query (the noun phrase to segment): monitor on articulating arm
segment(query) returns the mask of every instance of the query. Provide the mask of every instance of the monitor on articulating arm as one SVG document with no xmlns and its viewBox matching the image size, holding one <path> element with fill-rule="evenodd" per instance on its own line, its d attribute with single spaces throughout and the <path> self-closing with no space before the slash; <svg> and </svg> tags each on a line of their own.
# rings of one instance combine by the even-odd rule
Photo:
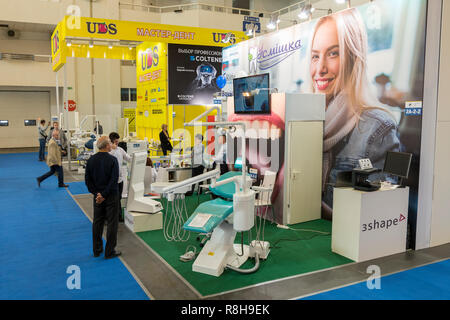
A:
<svg viewBox="0 0 450 320">
<path fill-rule="evenodd" d="M 162 210 L 162 206 L 160 202 L 144 197 L 145 188 L 144 184 L 144 180 L 147 156 L 147 152 L 139 152 L 133 154 L 130 179 L 129 183 L 127 205 L 127 211 L 130 212 L 156 213 Z"/>
</svg>

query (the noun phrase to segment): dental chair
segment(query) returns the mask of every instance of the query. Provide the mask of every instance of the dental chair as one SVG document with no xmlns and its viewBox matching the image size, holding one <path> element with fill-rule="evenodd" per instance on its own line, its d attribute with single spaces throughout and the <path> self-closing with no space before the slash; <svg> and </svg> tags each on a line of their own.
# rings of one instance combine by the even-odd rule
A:
<svg viewBox="0 0 450 320">
<path fill-rule="evenodd" d="M 254 225 L 255 191 L 251 190 L 252 179 L 249 175 L 245 175 L 245 183 L 243 173 L 238 171 L 228 172 L 220 177 L 220 170 L 216 169 L 185 181 L 176 186 L 167 187 L 163 192 L 170 200 L 169 192 L 175 192 L 184 185 L 197 183 L 209 179 L 213 179 L 209 190 L 220 198 L 201 203 L 183 225 L 185 230 L 202 234 L 211 234 L 211 238 L 206 242 L 194 263 L 192 269 L 193 271 L 215 276 L 220 276 L 226 267 L 242 273 L 250 273 L 256 271 L 259 267 L 258 253 L 252 251 L 248 245 L 234 243 L 237 232 L 249 231 Z M 238 269 L 250 257 L 255 257 L 256 261 L 254 268 L 245 270 Z"/>
</svg>

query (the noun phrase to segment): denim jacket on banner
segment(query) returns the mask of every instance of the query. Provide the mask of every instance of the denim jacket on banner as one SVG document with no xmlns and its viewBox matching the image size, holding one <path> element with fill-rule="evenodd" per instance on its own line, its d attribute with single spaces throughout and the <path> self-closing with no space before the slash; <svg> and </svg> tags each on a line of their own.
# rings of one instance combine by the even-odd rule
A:
<svg viewBox="0 0 450 320">
<path fill-rule="evenodd" d="M 331 209 L 333 204 L 333 187 L 336 181 L 338 172 L 343 171 L 350 171 L 360 166 L 358 160 L 369 158 L 374 168 L 383 169 L 385 157 L 387 151 L 399 151 L 400 147 L 400 143 L 397 134 L 397 124 L 389 113 L 378 109 L 372 109 L 363 112 L 357 126 L 343 139 L 332 149 L 333 161 L 326 186 L 325 187 L 323 200 Z"/>
</svg>

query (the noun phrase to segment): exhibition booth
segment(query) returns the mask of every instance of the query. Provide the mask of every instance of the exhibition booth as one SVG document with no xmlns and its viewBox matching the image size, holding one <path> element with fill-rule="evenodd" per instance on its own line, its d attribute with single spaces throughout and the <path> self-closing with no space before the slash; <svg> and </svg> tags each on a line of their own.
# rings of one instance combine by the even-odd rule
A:
<svg viewBox="0 0 450 320">
<path fill-rule="evenodd" d="M 81 18 L 81 30 L 67 28 L 68 16 L 59 24 L 52 38 L 54 70 L 58 70 L 69 56 L 136 60 L 137 97 L 136 120 L 136 141 L 145 140 L 150 144 L 132 151 L 133 161 L 129 166 L 125 224 L 202 295 L 209 295 L 296 275 L 387 256 L 415 248 L 422 122 L 426 21 L 426 1 L 381 0 L 247 40 L 241 33 L 138 23 Z M 170 160 L 157 167 L 155 180 L 148 177 L 147 160 L 152 142 L 158 142 L 161 125 L 167 123 L 171 137 L 180 141 L 168 157 L 150 156 L 155 162 L 165 157 Z M 91 53 L 87 44 L 74 44 L 77 38 L 89 41 L 90 37 L 140 42 L 135 48 L 94 45 Z M 202 172 L 194 174 L 194 137 L 203 134 Z M 216 157 L 222 150 L 227 164 L 225 172 Z"/>
</svg>

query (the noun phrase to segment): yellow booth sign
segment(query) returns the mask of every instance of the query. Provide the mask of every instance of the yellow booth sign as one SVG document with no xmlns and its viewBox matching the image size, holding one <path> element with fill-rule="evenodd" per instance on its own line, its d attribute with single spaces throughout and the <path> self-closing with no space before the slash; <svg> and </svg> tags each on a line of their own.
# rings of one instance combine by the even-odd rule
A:
<svg viewBox="0 0 450 320">
<path fill-rule="evenodd" d="M 145 130 L 138 130 L 137 135 L 142 138 L 146 136 L 150 139 L 158 140 L 158 134 L 162 123 L 167 123 L 167 60 L 167 44 L 160 42 L 144 42 L 136 48 L 136 61 L 137 105 L 137 118 L 138 128 L 145 128 Z"/>
<path fill-rule="evenodd" d="M 81 17 L 79 17 L 79 23 L 73 24 L 73 17 L 65 16 L 63 20 L 58 24 L 52 36 L 52 62 L 53 70 L 56 71 L 66 62 L 66 57 L 101 58 L 129 60 L 134 60 L 136 53 L 134 49 L 127 51 L 128 47 L 118 46 L 114 46 L 110 48 L 106 45 L 100 46 L 97 44 L 91 48 L 86 45 L 72 44 L 69 47 L 66 40 L 120 40 L 124 41 L 172 43 L 202 45 L 217 46 L 224 47 L 248 39 L 244 32 L 240 31 L 232 31 L 168 25 L 149 23 Z M 229 32 L 231 36 L 229 43 L 221 42 Z"/>
</svg>

